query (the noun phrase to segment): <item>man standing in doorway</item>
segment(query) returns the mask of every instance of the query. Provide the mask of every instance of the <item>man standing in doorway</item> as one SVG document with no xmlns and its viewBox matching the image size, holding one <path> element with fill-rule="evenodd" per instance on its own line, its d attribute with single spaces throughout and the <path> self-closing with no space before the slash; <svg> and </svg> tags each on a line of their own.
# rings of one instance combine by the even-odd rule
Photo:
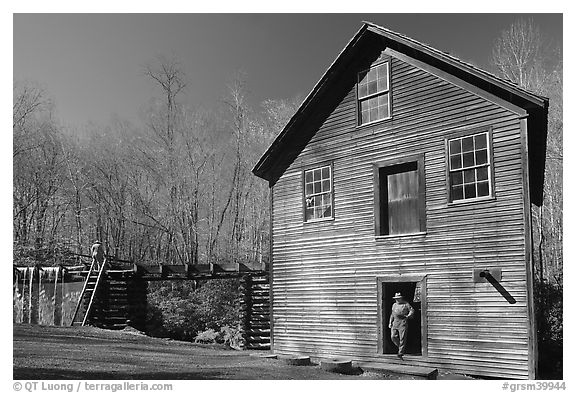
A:
<svg viewBox="0 0 576 393">
<path fill-rule="evenodd" d="M 399 292 L 394 295 L 395 302 L 392 307 L 389 323 L 389 327 L 391 330 L 391 340 L 398 348 L 398 352 L 397 356 L 402 359 L 406 349 L 408 329 L 408 319 L 412 318 L 415 312 L 412 306 L 404 298 Z"/>
</svg>

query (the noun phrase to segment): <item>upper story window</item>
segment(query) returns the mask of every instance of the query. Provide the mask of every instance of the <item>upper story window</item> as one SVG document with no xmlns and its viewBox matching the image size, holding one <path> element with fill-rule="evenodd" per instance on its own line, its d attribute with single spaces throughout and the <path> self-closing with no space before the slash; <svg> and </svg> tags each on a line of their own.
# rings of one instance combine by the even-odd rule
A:
<svg viewBox="0 0 576 393">
<path fill-rule="evenodd" d="M 373 122 L 391 117 L 390 102 L 390 89 L 389 62 L 384 62 L 358 74 L 358 79 L 357 94 L 358 100 L 359 122 L 360 125 Z"/>
<path fill-rule="evenodd" d="M 304 201 L 305 221 L 309 221 L 321 219 L 333 218 L 333 198 L 332 175 L 332 167 L 328 165 L 321 167 L 304 171 Z"/>
<path fill-rule="evenodd" d="M 483 132 L 471 135 L 449 139 L 448 143 L 449 165 L 449 196 L 450 202 L 488 197 L 492 195 L 491 172 L 489 132 Z"/>
</svg>

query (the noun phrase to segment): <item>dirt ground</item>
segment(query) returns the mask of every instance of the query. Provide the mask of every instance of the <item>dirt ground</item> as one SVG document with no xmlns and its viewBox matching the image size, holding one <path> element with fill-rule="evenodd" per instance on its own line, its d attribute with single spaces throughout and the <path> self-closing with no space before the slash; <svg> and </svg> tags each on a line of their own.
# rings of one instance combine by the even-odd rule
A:
<svg viewBox="0 0 576 393">
<path fill-rule="evenodd" d="M 26 379 L 137 379 L 193 380 L 214 379 L 396 379 L 399 377 L 380 373 L 366 372 L 359 375 L 344 375 L 327 372 L 316 366 L 288 366 L 277 360 L 260 358 L 249 351 L 235 351 L 219 345 L 202 345 L 185 342 L 148 337 L 137 332 L 104 330 L 91 327 L 62 327 L 31 325 L 13 325 L 13 378 L 17 380 Z"/>
</svg>

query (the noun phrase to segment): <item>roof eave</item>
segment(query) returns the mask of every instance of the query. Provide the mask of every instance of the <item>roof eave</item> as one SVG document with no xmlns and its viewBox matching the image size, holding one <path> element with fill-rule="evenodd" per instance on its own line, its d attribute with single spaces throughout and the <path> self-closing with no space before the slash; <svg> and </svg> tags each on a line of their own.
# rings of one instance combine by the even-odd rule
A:
<svg viewBox="0 0 576 393">
<path fill-rule="evenodd" d="M 269 156 L 273 153 L 277 146 L 282 141 L 297 118 L 301 116 L 301 112 L 305 110 L 316 95 L 325 83 L 329 76 L 344 53 L 356 43 L 362 34 L 368 29 L 368 25 L 365 23 L 352 38 L 338 55 L 321 77 L 310 92 L 305 98 L 294 114 L 279 134 L 261 157 L 252 170 L 255 175 L 268 181 L 272 180 L 266 176 L 265 164 Z"/>
</svg>

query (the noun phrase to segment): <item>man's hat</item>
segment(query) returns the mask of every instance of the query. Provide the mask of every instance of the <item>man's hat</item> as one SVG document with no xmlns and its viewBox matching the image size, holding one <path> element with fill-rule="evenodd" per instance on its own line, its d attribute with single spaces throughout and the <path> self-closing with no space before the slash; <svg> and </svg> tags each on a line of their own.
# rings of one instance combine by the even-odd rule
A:
<svg viewBox="0 0 576 393">
<path fill-rule="evenodd" d="M 394 294 L 396 295 L 392 298 L 396 299 L 403 298 L 403 297 L 400 292 Z"/>
</svg>

